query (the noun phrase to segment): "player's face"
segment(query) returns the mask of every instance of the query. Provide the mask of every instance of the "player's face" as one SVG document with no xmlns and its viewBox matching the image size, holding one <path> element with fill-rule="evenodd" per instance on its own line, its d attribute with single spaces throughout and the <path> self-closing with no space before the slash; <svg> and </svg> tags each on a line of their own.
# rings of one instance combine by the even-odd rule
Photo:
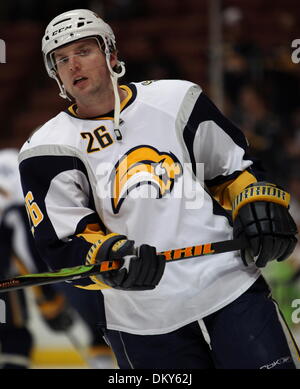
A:
<svg viewBox="0 0 300 389">
<path fill-rule="evenodd" d="M 110 78 L 104 54 L 100 49 L 96 39 L 91 38 L 89 39 L 81 40 L 56 50 L 54 54 L 54 58 L 59 76 L 69 94 L 73 96 L 75 100 L 79 101 L 88 97 L 101 95 L 108 88 L 110 88 Z M 116 57 L 112 54 L 111 59 L 112 68 L 116 62 Z"/>
</svg>

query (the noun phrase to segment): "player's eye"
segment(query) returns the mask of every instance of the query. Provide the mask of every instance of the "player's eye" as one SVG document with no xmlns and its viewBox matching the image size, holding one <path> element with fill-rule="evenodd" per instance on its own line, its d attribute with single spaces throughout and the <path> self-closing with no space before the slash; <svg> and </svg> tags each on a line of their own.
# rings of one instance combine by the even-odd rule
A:
<svg viewBox="0 0 300 389">
<path fill-rule="evenodd" d="M 64 57 L 62 58 L 58 60 L 57 60 L 56 64 L 59 65 L 63 65 L 68 63 L 69 57 Z"/>
<path fill-rule="evenodd" d="M 86 48 L 82 49 L 81 49 L 78 54 L 78 55 L 82 56 L 86 56 L 90 54 L 91 50 L 92 49 Z"/>
<path fill-rule="evenodd" d="M 83 48 L 79 50 L 75 52 L 76 53 L 70 56 L 60 57 L 62 58 L 57 59 L 55 65 L 58 67 L 62 67 L 67 64 L 68 64 L 70 58 L 81 56 L 79 57 L 85 57 L 91 54 L 92 51 L 91 48 Z"/>
</svg>

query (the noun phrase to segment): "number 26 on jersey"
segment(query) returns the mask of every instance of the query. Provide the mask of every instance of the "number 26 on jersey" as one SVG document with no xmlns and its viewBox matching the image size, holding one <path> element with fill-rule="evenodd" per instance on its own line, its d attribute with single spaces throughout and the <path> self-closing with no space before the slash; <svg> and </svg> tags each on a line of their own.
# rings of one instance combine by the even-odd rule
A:
<svg viewBox="0 0 300 389">
<path fill-rule="evenodd" d="M 33 225 L 34 226 L 30 229 L 34 235 L 34 228 L 38 226 L 40 222 L 44 219 L 44 215 L 35 201 L 33 195 L 31 191 L 30 191 L 26 194 L 25 199 L 25 203 L 27 212 Z"/>
</svg>

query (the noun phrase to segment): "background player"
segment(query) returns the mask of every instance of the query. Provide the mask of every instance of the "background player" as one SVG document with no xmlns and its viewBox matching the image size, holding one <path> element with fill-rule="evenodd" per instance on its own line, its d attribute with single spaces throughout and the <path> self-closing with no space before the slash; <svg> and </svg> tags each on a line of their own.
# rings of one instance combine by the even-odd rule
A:
<svg viewBox="0 0 300 389">
<path fill-rule="evenodd" d="M 0 154 L 0 251 L 1 255 L 0 272 L 2 279 L 18 274 L 42 272 L 47 270 L 46 264 L 41 260 L 35 246 L 29 226 L 28 219 L 21 190 L 18 168 L 18 149 L 1 149 Z M 97 328 L 95 314 L 97 303 L 96 296 L 89 296 L 87 291 L 79 296 L 75 289 L 71 294 L 67 284 L 64 288 L 48 285 L 33 288 L 33 294 L 41 319 L 51 331 L 66 333 L 67 337 L 77 319 L 76 312 L 71 308 L 70 303 L 75 307 L 79 307 L 79 313 L 88 327 L 90 334 L 90 346 L 84 351 L 84 358 L 89 367 L 96 368 L 110 368 L 114 366 L 112 356 L 101 335 Z M 6 323 L 0 323 L 0 368 L 26 368 L 31 367 L 31 358 L 33 349 L 35 345 L 34 336 L 28 326 L 29 321 L 28 300 L 22 289 L 1 294 L 1 299 L 5 301 L 6 309 Z M 82 353 L 83 345 L 77 350 Z M 69 339 L 74 340 L 74 335 Z"/>
</svg>

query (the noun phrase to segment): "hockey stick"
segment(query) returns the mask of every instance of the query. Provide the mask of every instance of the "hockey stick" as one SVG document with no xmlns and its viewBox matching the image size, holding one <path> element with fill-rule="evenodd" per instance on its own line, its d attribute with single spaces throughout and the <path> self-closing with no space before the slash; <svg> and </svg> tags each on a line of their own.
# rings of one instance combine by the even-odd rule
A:
<svg viewBox="0 0 300 389">
<path fill-rule="evenodd" d="M 120 265 L 120 261 L 116 260 L 106 261 L 97 264 L 77 266 L 43 273 L 30 274 L 19 276 L 13 278 L 0 281 L 0 293 L 12 290 L 31 286 L 35 286 L 65 281 L 78 280 L 76 279 L 84 278 L 104 272 L 119 269 Z M 247 247 L 246 241 L 240 239 L 224 241 L 204 244 L 187 247 L 179 249 L 174 249 L 157 253 L 165 256 L 166 261 L 170 262 L 209 255 L 222 253 L 239 250 Z"/>
<path fill-rule="evenodd" d="M 75 335 L 69 330 L 68 330 L 64 333 L 68 339 L 75 350 L 81 358 L 86 365 L 90 368 L 92 368 L 92 366 L 90 366 L 88 353 L 86 347 L 83 346 L 79 341 Z"/>
<path fill-rule="evenodd" d="M 75 350 L 89 369 L 101 369 L 114 368 L 113 354 L 111 350 L 107 354 L 103 352 L 103 355 L 94 356 L 89 354 L 88 350 L 89 346 L 85 346 L 79 339 L 79 337 L 75 335 L 75 331 L 67 330 L 65 334 L 69 340 Z"/>
</svg>

